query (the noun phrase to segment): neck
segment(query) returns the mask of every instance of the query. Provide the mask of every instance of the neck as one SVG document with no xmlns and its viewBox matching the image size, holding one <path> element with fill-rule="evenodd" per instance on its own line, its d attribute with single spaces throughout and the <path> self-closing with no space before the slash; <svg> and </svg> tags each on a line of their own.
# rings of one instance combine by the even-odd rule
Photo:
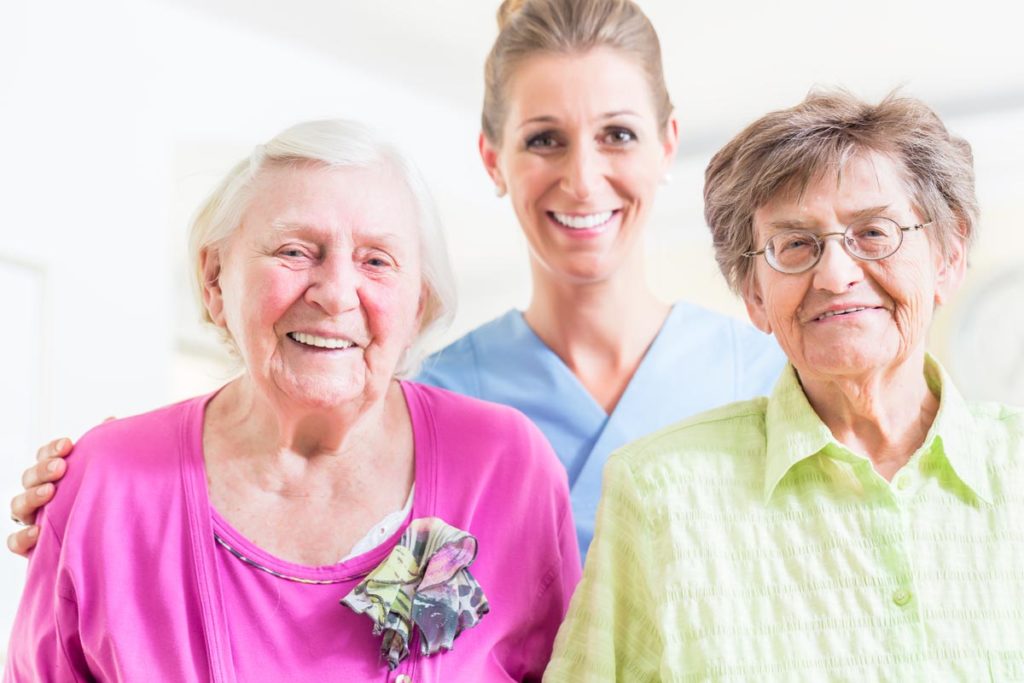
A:
<svg viewBox="0 0 1024 683">
<path fill-rule="evenodd" d="M 234 440 L 247 442 L 249 453 L 266 455 L 286 453 L 310 459 L 326 456 L 344 455 L 365 449 L 370 435 L 379 432 L 388 418 L 388 395 L 400 390 L 396 384 L 385 389 L 384 396 L 361 400 L 346 401 L 340 405 L 325 406 L 299 404 L 261 391 L 247 375 L 234 381 L 218 394 L 211 403 L 209 411 L 221 428 L 229 430 L 236 436 Z"/>
<path fill-rule="evenodd" d="M 398 382 L 390 382 L 381 398 L 364 403 L 353 401 L 333 409 L 290 406 L 290 410 L 268 398 L 244 377 L 228 385 L 209 404 L 204 422 L 203 449 L 211 504 L 238 531 L 269 552 L 287 560 L 313 566 L 337 562 L 384 515 L 402 508 L 415 478 L 411 420 Z"/>
<path fill-rule="evenodd" d="M 651 343 L 658 333 L 670 308 L 651 292 L 644 276 L 642 259 L 636 258 L 622 265 L 614 275 L 599 282 L 572 282 L 554 276 L 537 262 L 532 262 L 533 296 L 524 316 L 533 331 L 571 370 L 606 411 L 613 409 Z"/>
<path fill-rule="evenodd" d="M 889 481 L 908 461 L 913 453 L 924 441 L 938 411 L 939 401 L 929 388 L 923 373 L 924 355 L 923 350 L 898 365 L 854 376 L 832 377 L 817 376 L 812 372 L 798 371 L 805 393 L 811 405 L 838 441 L 869 458 L 877 472 Z"/>
</svg>

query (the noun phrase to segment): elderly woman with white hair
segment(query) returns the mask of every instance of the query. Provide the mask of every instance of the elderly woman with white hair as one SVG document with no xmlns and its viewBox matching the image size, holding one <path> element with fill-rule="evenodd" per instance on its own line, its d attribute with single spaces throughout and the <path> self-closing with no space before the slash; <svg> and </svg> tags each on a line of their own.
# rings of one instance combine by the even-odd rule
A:
<svg viewBox="0 0 1024 683">
<path fill-rule="evenodd" d="M 13 632 L 5 680 L 214 681 L 342 680 L 347 681 L 538 680 L 580 571 L 565 472 L 537 428 L 514 410 L 398 379 L 416 368 L 421 335 L 450 316 L 453 289 L 441 234 L 424 183 L 402 156 L 355 124 L 323 120 L 289 128 L 236 166 L 202 208 L 193 226 L 191 249 L 207 318 L 227 336 L 245 370 L 215 393 L 95 428 L 78 443 L 75 456 L 89 465 L 71 470 L 39 520 L 41 531 Z"/>
<path fill-rule="evenodd" d="M 970 148 L 917 99 L 891 96 L 874 106 L 841 93 L 813 93 L 797 107 L 768 114 L 745 129 L 713 158 L 706 173 L 705 210 L 721 268 L 760 329 L 773 333 L 790 361 L 769 397 L 731 404 L 680 423 L 618 451 L 608 463 L 595 540 L 546 678 L 553 681 L 655 680 L 818 681 L 1020 680 L 1024 674 L 1024 498 L 1024 411 L 1000 405 L 967 403 L 925 346 L 934 311 L 954 294 L 961 282 L 978 215 Z"/>
</svg>

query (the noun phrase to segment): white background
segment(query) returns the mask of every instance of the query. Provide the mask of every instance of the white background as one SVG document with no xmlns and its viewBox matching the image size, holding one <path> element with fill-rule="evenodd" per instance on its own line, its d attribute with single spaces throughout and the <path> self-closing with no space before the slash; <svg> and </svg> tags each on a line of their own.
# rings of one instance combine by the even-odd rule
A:
<svg viewBox="0 0 1024 683">
<path fill-rule="evenodd" d="M 215 386 L 226 377 L 219 349 L 196 322 L 182 254 L 187 216 L 218 178 L 255 144 L 300 119 L 341 116 L 370 122 L 403 147 L 423 167 L 441 207 L 459 280 L 460 314 L 448 339 L 528 299 L 525 249 L 506 201 L 496 199 L 476 157 L 483 60 L 496 32 L 492 0 L 298 0 L 286 3 L 269 0 L 44 0 L 0 5 L 0 355 L 0 500 L 5 506 L 39 442 L 61 434 L 76 436 L 105 417 L 139 412 Z M 672 185 L 662 189 L 649 235 L 652 283 L 666 299 L 685 297 L 737 315 L 743 312 L 720 282 L 701 217 L 701 174 L 709 156 L 743 125 L 771 108 L 793 105 L 815 84 L 844 86 L 869 98 L 899 86 L 934 105 L 950 126 L 974 143 L 984 219 L 964 295 L 941 313 L 931 345 L 956 373 L 958 364 L 946 356 L 969 303 L 998 274 L 1022 267 L 1024 203 L 1024 64 L 1015 3 L 886 0 L 683 3 L 670 0 L 641 1 L 661 35 L 669 87 L 679 112 L 683 141 Z M 5 648 L 26 562 L 0 553 L 0 661 Z M 998 398 L 999 383 L 972 383 L 973 369 L 956 379 L 980 398 Z M 1023 303 L 1015 312 L 1008 343 L 1019 349 Z"/>
</svg>

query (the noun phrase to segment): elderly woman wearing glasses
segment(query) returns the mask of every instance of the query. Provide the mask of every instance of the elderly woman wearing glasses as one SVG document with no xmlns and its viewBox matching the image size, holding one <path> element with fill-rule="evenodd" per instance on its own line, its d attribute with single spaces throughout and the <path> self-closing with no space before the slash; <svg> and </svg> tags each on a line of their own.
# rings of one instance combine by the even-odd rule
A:
<svg viewBox="0 0 1024 683">
<path fill-rule="evenodd" d="M 1024 411 L 999 405 L 967 403 L 924 345 L 934 310 L 952 296 L 962 281 L 977 214 L 970 148 L 919 101 L 892 96 L 873 106 L 844 93 L 815 93 L 794 108 L 769 114 L 749 126 L 714 157 L 706 173 L 706 212 L 721 269 L 758 327 L 774 334 L 790 361 L 769 397 L 726 406 L 675 425 L 618 451 L 606 466 L 603 498 L 584 576 L 558 638 L 548 680 L 926 680 L 1015 680 L 1024 674 L 1024 535 L 1020 534 L 1024 480 Z"/>
</svg>

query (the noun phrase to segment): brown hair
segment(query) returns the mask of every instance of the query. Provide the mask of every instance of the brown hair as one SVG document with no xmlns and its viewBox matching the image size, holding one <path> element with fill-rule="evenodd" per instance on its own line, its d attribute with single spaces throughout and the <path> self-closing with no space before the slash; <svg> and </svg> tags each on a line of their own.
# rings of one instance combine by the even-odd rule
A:
<svg viewBox="0 0 1024 683">
<path fill-rule="evenodd" d="M 803 192 L 809 183 L 829 171 L 840 175 L 845 161 L 859 153 L 874 152 L 887 155 L 899 164 L 919 213 L 938 224 L 929 233 L 945 253 L 954 239 L 962 239 L 968 248 L 975 234 L 978 213 L 971 148 L 966 141 L 950 133 L 932 109 L 919 100 L 891 93 L 877 104 L 869 104 L 844 91 L 812 91 L 799 105 L 770 113 L 755 121 L 723 147 L 712 159 L 705 173 L 705 218 L 712 233 L 716 259 L 732 290 L 738 292 L 753 270 L 753 260 L 742 255 L 757 248 L 754 243 L 753 212 L 781 194 Z"/>
<path fill-rule="evenodd" d="M 596 47 L 611 47 L 635 58 L 644 70 L 650 87 L 660 130 L 664 129 L 673 108 L 665 85 L 658 37 L 647 17 L 632 0 L 504 0 L 498 10 L 499 34 L 485 62 L 485 91 L 482 115 L 482 131 L 492 143 L 499 143 L 507 109 L 504 89 L 519 62 L 535 53 L 572 54 L 585 52 Z"/>
</svg>

